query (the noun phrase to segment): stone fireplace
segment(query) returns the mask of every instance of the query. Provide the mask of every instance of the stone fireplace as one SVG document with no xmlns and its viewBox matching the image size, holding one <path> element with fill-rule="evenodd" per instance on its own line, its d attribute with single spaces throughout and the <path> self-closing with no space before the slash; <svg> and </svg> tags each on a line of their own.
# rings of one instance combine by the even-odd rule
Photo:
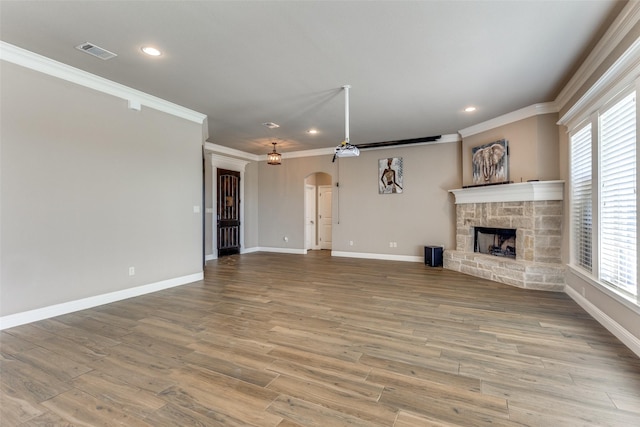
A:
<svg viewBox="0 0 640 427">
<path fill-rule="evenodd" d="M 474 229 L 474 252 L 515 259 L 516 257 L 516 229 L 506 228 L 482 227 L 475 226 Z"/>
<path fill-rule="evenodd" d="M 529 289 L 560 291 L 564 288 L 564 266 L 561 262 L 561 248 L 563 181 L 543 181 L 499 185 L 450 190 L 456 196 L 456 249 L 444 251 L 444 267 L 450 269 L 475 276 L 519 287 Z M 488 230 L 508 229 L 516 231 L 513 240 L 509 240 L 504 246 L 514 245 L 513 256 L 500 256 L 476 250 L 477 242 L 476 227 Z M 506 239 L 497 245 L 484 243 L 483 246 L 502 246 Z"/>
</svg>

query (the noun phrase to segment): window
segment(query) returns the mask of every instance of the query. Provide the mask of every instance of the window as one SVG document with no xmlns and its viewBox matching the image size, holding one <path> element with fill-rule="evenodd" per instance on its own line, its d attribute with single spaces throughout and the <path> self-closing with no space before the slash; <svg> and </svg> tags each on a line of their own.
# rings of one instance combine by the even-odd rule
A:
<svg viewBox="0 0 640 427">
<path fill-rule="evenodd" d="M 615 288 L 623 293 L 634 297 L 638 297 L 637 274 L 637 196 L 636 112 L 635 92 L 627 93 L 596 113 L 590 122 L 574 131 L 570 137 L 571 221 L 572 246 L 571 251 L 571 264 L 585 271 L 604 285 Z M 598 128 L 598 132 L 591 131 Z"/>
<path fill-rule="evenodd" d="M 571 216 L 573 239 L 573 262 L 590 273 L 592 269 L 592 194 L 592 181 L 591 164 L 592 160 L 591 149 L 591 124 L 589 123 L 571 137 L 571 201 Z"/>
<path fill-rule="evenodd" d="M 636 167 L 636 112 L 634 91 L 600 115 L 600 145 L 601 149 L 600 170 L 600 279 L 637 296 L 636 275 Z"/>
</svg>

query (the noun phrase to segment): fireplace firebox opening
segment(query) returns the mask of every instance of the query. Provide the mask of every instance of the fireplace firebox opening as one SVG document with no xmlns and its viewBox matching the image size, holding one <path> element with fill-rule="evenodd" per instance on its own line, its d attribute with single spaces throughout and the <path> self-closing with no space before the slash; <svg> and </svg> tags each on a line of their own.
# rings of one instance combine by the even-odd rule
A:
<svg viewBox="0 0 640 427">
<path fill-rule="evenodd" d="M 474 252 L 515 259 L 516 257 L 516 229 L 479 227 L 474 227 Z"/>
</svg>

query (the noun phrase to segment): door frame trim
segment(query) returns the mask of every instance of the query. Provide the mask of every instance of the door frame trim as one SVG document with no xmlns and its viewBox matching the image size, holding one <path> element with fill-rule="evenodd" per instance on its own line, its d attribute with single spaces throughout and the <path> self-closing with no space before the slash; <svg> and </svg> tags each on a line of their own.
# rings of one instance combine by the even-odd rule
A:
<svg viewBox="0 0 640 427">
<path fill-rule="evenodd" d="M 317 186 L 317 193 L 318 201 L 316 210 L 318 219 L 318 226 L 317 230 L 318 236 L 318 245 L 321 249 L 332 250 L 333 246 L 333 185 L 324 184 Z M 332 218 L 330 222 L 331 232 L 331 242 L 329 248 L 323 248 L 324 245 L 321 240 L 321 231 L 320 208 L 320 194 L 323 189 L 327 190 L 331 193 L 331 197 L 329 198 L 331 205 L 331 212 Z"/>
<path fill-rule="evenodd" d="M 213 168 L 212 173 L 212 199 L 213 203 L 217 203 L 217 169 L 223 169 L 240 172 L 240 234 L 239 238 L 240 248 L 240 253 L 243 253 L 244 247 L 244 195 L 245 191 L 244 186 L 244 176 L 246 165 L 251 162 L 211 153 L 211 164 Z M 211 219 L 212 223 L 211 237 L 212 241 L 212 249 L 213 255 L 210 259 L 218 259 L 217 242 L 217 209 L 214 208 Z"/>
<path fill-rule="evenodd" d="M 305 251 L 308 250 L 319 250 L 321 246 L 317 243 L 318 225 L 318 221 L 317 214 L 318 210 L 317 205 L 317 185 L 307 184 L 305 181 L 304 188 L 304 201 L 305 205 L 304 214 L 304 247 Z M 309 213 L 307 210 L 307 201 L 308 194 L 307 190 L 313 189 L 313 204 L 315 208 L 312 213 L 314 218 L 314 232 L 312 237 L 315 238 L 310 243 L 311 247 L 307 248 L 307 243 L 310 239 L 309 238 L 307 219 L 309 217 Z"/>
</svg>

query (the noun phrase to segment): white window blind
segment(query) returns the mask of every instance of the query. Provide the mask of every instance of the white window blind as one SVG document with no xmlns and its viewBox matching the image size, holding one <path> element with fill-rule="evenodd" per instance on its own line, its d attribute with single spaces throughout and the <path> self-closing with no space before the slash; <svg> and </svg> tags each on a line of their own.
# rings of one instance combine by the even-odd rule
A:
<svg viewBox="0 0 640 427">
<path fill-rule="evenodd" d="M 636 120 L 635 92 L 633 92 L 602 113 L 600 117 L 600 180 L 601 184 L 600 203 L 600 279 L 637 296 L 636 276 L 637 272 L 636 207 Z"/>
<path fill-rule="evenodd" d="M 571 136 L 571 218 L 573 241 L 572 255 L 574 264 L 592 272 L 592 232 L 593 228 L 592 205 L 592 146 L 591 125 L 590 123 Z"/>
</svg>

